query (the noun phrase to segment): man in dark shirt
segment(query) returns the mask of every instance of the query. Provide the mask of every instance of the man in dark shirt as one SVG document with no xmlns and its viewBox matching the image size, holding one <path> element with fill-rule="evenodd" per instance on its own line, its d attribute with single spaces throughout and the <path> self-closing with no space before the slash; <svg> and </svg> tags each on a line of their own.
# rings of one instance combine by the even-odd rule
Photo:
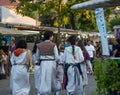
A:
<svg viewBox="0 0 120 95">
<path fill-rule="evenodd" d="M 113 57 L 120 57 L 120 38 L 117 38 L 116 40 L 118 44 L 116 45 L 113 53 Z"/>
</svg>

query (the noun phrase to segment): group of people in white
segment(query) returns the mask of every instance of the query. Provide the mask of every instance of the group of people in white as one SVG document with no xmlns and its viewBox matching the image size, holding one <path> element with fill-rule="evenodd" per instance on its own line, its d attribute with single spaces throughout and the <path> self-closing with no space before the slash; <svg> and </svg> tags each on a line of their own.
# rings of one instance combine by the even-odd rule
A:
<svg viewBox="0 0 120 95">
<path fill-rule="evenodd" d="M 76 37 L 74 36 L 70 36 L 67 40 L 69 44 L 69 46 L 64 49 L 64 52 L 59 52 L 57 47 L 55 43 L 52 42 L 53 38 L 53 32 L 51 31 L 45 31 L 44 36 L 44 41 L 42 42 L 37 41 L 34 46 L 32 53 L 31 51 L 27 49 L 27 44 L 25 40 L 24 39 L 20 39 L 16 44 L 16 48 L 13 52 L 10 59 L 12 66 L 11 70 L 10 85 L 12 91 L 12 95 L 29 95 L 30 90 L 29 75 L 29 71 L 28 73 L 29 68 L 33 63 L 34 65 L 34 75 L 35 87 L 37 91 L 37 95 L 57 95 L 61 94 L 59 92 L 61 91 L 63 82 L 64 82 L 64 86 L 66 90 L 67 95 L 85 95 L 85 85 L 89 84 L 88 83 L 86 69 L 86 64 L 88 64 L 89 71 L 93 73 L 91 62 L 90 60 L 94 57 L 95 54 L 93 52 L 95 51 L 94 47 L 93 47 L 89 45 L 85 47 L 82 41 L 83 40 L 78 41 L 76 46 Z"/>
</svg>

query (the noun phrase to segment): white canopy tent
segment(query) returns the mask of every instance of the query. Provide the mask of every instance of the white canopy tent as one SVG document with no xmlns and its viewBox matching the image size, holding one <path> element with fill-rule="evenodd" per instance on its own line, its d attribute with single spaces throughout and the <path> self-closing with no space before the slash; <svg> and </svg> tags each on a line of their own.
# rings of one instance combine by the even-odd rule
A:
<svg viewBox="0 0 120 95">
<path fill-rule="evenodd" d="M 103 7 L 101 8 L 111 7 L 120 6 L 120 0 L 91 0 L 86 2 L 85 2 L 73 5 L 71 8 L 72 9 L 80 9 L 78 10 L 87 9 L 92 9 L 99 8 Z"/>
</svg>

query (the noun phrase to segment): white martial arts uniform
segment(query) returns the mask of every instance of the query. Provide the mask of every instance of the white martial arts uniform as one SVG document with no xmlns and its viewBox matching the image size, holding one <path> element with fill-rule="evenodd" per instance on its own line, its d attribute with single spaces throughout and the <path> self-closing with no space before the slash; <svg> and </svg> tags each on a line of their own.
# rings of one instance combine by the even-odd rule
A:
<svg viewBox="0 0 120 95">
<path fill-rule="evenodd" d="M 25 66 L 26 62 L 26 56 L 27 52 L 26 51 L 22 53 L 18 56 L 15 56 L 14 53 L 12 55 L 10 60 L 11 62 L 12 67 L 11 70 L 11 81 L 10 82 L 12 91 L 12 95 L 29 95 L 30 88 L 29 79 L 29 74 L 26 64 Z"/>
<path fill-rule="evenodd" d="M 63 62 L 64 60 L 65 64 L 69 65 L 69 66 L 67 70 L 67 77 L 68 79 L 66 87 L 67 93 L 67 95 L 83 95 L 83 89 L 82 76 L 79 71 L 77 66 L 74 65 L 77 63 L 79 63 L 83 61 L 84 61 L 84 59 L 83 54 L 81 50 L 78 46 L 74 46 L 76 61 L 73 55 L 72 54 L 72 47 L 70 46 L 68 47 L 66 47 L 64 53 Z M 81 64 L 77 64 L 79 65 Z"/>
<path fill-rule="evenodd" d="M 38 89 L 39 93 L 38 95 L 55 95 L 52 93 L 57 92 L 55 91 L 59 88 L 57 84 L 56 73 L 56 62 L 59 58 L 57 46 L 55 45 L 53 50 L 54 54 L 55 55 L 51 56 L 45 55 L 47 56 L 40 55 L 40 51 L 37 47 L 37 50 L 35 54 L 37 61 L 44 59 L 46 59 L 46 61 L 44 60 L 43 62 L 42 60 L 40 64 L 39 75 L 40 73 L 37 84 L 39 85 Z M 49 42 L 49 40 L 44 41 L 47 42 Z M 51 59 L 55 59 L 56 60 L 51 60 Z"/>
</svg>

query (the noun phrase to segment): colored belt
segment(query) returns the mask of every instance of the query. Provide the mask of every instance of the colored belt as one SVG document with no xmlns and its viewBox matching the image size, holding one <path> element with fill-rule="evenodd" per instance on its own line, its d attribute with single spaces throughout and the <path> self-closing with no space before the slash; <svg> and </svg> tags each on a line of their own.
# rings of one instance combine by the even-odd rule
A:
<svg viewBox="0 0 120 95">
<path fill-rule="evenodd" d="M 40 61 L 55 61 L 55 59 L 40 59 Z"/>
<path fill-rule="evenodd" d="M 35 65 L 40 65 L 40 63 L 36 63 Z"/>
<path fill-rule="evenodd" d="M 16 63 L 12 64 L 13 65 L 28 65 L 26 64 L 14 64 Z"/>
</svg>

